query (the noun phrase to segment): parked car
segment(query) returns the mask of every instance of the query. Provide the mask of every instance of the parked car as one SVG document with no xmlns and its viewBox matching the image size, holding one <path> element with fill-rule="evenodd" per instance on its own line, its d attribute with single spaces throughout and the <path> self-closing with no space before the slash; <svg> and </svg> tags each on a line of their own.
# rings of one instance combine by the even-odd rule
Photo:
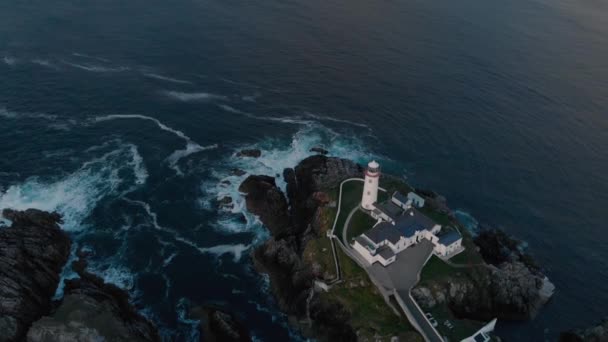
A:
<svg viewBox="0 0 608 342">
<path fill-rule="evenodd" d="M 432 325 L 433 327 L 437 327 L 438 325 L 438 323 L 432 315 L 432 314 L 427 312 L 425 315 L 428 320 Z"/>
</svg>

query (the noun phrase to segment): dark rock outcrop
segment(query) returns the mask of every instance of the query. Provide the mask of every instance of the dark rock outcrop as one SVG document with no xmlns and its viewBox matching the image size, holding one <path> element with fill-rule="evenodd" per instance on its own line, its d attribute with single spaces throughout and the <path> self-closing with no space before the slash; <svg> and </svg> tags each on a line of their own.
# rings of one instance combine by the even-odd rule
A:
<svg viewBox="0 0 608 342">
<path fill-rule="evenodd" d="M 199 327 L 200 342 L 247 342 L 252 341 L 251 337 L 246 327 L 239 321 L 235 315 L 219 308 L 210 306 L 208 307 L 196 307 L 191 310 L 190 315 L 191 318 L 200 320 Z"/>
<path fill-rule="evenodd" d="M 60 273 L 70 254 L 71 242 L 68 236 L 58 227 L 61 220 L 59 214 L 32 209 L 24 211 L 4 210 L 2 215 L 12 222 L 12 226 L 0 229 L 0 341 L 20 341 L 25 340 L 33 342 L 74 341 L 160 341 L 156 329 L 144 318 L 138 314 L 128 301 L 128 294 L 114 285 L 104 283 L 102 279 L 85 271 L 86 266 L 85 253 L 79 252 L 80 259 L 73 263 L 73 268 L 81 278 L 65 281 L 64 297 L 60 302 L 52 303 L 52 299 L 60 279 Z"/>
<path fill-rule="evenodd" d="M 257 149 L 244 149 L 236 153 L 237 158 L 238 157 L 248 157 L 257 158 L 261 156 L 261 150 Z"/>
<path fill-rule="evenodd" d="M 78 274 L 80 279 L 65 280 L 64 298 L 53 313 L 35 322 L 27 333 L 27 340 L 33 342 L 72 341 L 161 341 L 156 329 L 150 322 L 138 313 L 129 302 L 129 294 L 115 285 L 106 283 L 99 277 L 86 271 L 85 253 L 79 252 L 80 259 L 73 263 L 73 268 Z"/>
<path fill-rule="evenodd" d="M 513 320 L 520 320 L 533 318 L 552 295 L 553 286 L 541 272 L 530 256 L 520 251 L 520 242 L 509 237 L 502 231 L 495 229 L 489 229 L 481 232 L 474 240 L 478 247 L 480 253 L 487 264 L 479 265 L 466 272 L 462 272 L 461 276 L 418 286 L 411 293 L 424 308 L 431 308 L 437 304 L 446 302 L 452 311 L 459 317 L 485 321 L 494 318 Z"/>
<path fill-rule="evenodd" d="M 241 184 L 240 191 L 245 194 L 248 211 L 258 215 L 273 237 L 254 250 L 252 254 L 256 268 L 269 274 L 273 292 L 281 309 L 296 320 L 303 318 L 306 313 L 307 302 L 315 277 L 312 265 L 303 261 L 302 254 L 308 240 L 319 232 L 314 226 L 318 218 L 318 210 L 327 203 L 328 197 L 325 191 L 338 185 L 344 179 L 362 175 L 363 169 L 352 161 L 317 155 L 302 160 L 294 169 L 284 169 L 283 177 L 287 185 L 286 189 L 289 206 L 284 194 L 277 186 L 273 178 L 266 176 L 250 176 Z M 313 334 L 322 340 L 343 341 L 355 340 L 356 336 L 348 324 L 348 313 L 337 303 L 333 306 L 324 305 L 313 297 L 310 307 L 310 315 L 313 325 Z"/>
<path fill-rule="evenodd" d="M 319 153 L 317 154 L 325 155 L 329 154 L 329 151 L 319 146 L 315 146 L 310 149 L 310 152 Z"/>
<path fill-rule="evenodd" d="M 48 213 L 33 209 L 22 211 L 17 211 L 5 209 L 2 214 L 6 218 L 12 221 L 12 226 L 0 229 L 0 341 L 14 341 L 23 339 L 30 325 L 36 320 L 51 311 L 51 300 L 60 279 L 60 273 L 69 256 L 71 243 L 69 237 L 59 228 L 60 216 L 56 213 Z"/>
<path fill-rule="evenodd" d="M 561 333 L 559 337 L 559 342 L 608 342 L 608 317 L 602 320 L 598 325 L 585 329 L 577 329 Z"/>
<path fill-rule="evenodd" d="M 231 170 L 231 174 L 237 176 L 242 176 L 246 174 L 247 173 L 243 170 L 236 168 L 235 168 Z"/>
<path fill-rule="evenodd" d="M 239 191 L 245 194 L 247 210 L 252 213 L 259 216 L 261 220 L 271 232 L 273 236 L 281 236 L 289 233 L 290 221 L 288 215 L 288 210 L 287 202 L 282 192 L 276 185 L 275 178 L 267 176 L 257 176 L 253 175 L 248 177 L 239 187 Z"/>
<path fill-rule="evenodd" d="M 506 262 L 522 262 L 532 271 L 536 273 L 541 271 L 540 269 L 531 256 L 523 252 L 523 248 L 521 248 L 521 242 L 509 236 L 501 230 L 487 227 L 481 227 L 483 228 L 474 240 L 475 244 L 479 247 L 479 252 L 487 263 L 498 266 Z"/>
</svg>

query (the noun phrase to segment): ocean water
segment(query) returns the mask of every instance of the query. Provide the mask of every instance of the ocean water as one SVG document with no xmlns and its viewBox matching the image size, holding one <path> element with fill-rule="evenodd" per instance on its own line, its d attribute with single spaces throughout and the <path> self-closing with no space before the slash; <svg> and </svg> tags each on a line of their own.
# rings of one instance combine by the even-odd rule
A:
<svg viewBox="0 0 608 342">
<path fill-rule="evenodd" d="M 510 340 L 530 341 L 553 340 L 561 330 L 588 325 L 608 314 L 608 257 L 606 229 L 608 198 L 608 6 L 605 2 L 564 0 L 462 1 L 239 1 L 180 0 L 26 1 L 6 0 L 0 3 L 0 207 L 54 209 L 65 215 L 63 227 L 79 245 L 92 250 L 91 270 L 130 292 L 139 310 L 159 325 L 166 340 L 189 341 L 198 336 L 186 314 L 190 306 L 211 303 L 229 306 L 241 317 L 259 341 L 299 340 L 270 296 L 268 279 L 252 270 L 248 252 L 268 235 L 257 219 L 245 211 L 237 190 L 241 177 L 231 174 L 234 167 L 254 174 L 276 175 L 306 157 L 311 146 L 323 145 L 334 155 L 361 161 L 378 158 L 387 172 L 407 176 L 410 182 L 447 195 L 450 206 L 523 239 L 558 289 L 553 299 L 533 322 L 498 322 L 498 333 Z M 251 146 L 264 150 L 260 159 L 236 158 L 234 152 Z M 219 210 L 216 201 L 227 194 L 236 200 L 233 210 Z M 65 278 L 75 276 L 66 268 Z"/>
</svg>

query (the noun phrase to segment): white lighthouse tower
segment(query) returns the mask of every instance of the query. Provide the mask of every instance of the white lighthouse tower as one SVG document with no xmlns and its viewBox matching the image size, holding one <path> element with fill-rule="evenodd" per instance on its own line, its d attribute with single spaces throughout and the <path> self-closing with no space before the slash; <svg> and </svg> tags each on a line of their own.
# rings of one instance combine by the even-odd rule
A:
<svg viewBox="0 0 608 342">
<path fill-rule="evenodd" d="M 375 161 L 368 162 L 368 166 L 365 172 L 365 178 L 363 191 L 361 205 L 364 209 L 369 210 L 373 210 L 374 208 L 373 204 L 377 201 L 378 189 L 379 186 L 380 168 L 379 164 Z"/>
</svg>

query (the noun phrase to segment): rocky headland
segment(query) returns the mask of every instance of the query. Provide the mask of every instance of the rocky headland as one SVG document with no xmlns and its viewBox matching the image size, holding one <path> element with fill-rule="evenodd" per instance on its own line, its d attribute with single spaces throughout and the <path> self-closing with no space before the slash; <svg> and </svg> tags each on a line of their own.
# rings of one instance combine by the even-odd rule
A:
<svg viewBox="0 0 608 342">
<path fill-rule="evenodd" d="M 559 342 L 608 342 L 608 316 L 600 321 L 597 325 L 584 329 L 576 329 L 560 333 Z"/>
<path fill-rule="evenodd" d="M 412 294 L 419 304 L 426 310 L 445 303 L 453 313 L 459 317 L 483 321 L 487 321 L 496 318 L 503 320 L 523 320 L 533 318 L 552 295 L 553 286 L 544 275 L 528 254 L 522 252 L 520 248 L 520 242 L 508 236 L 500 230 L 491 228 L 482 228 L 481 232 L 473 239 L 475 247 L 483 259 L 483 263 L 468 265 L 466 269 L 454 276 L 441 277 L 431 282 L 419 285 L 413 289 Z"/>
<path fill-rule="evenodd" d="M 273 236 L 251 253 L 257 270 L 270 276 L 272 290 L 280 307 L 305 333 L 326 341 L 350 341 L 361 340 L 360 334 L 352 324 L 353 312 L 339 302 L 326 302 L 314 292 L 314 280 L 327 280 L 330 267 L 322 268 L 319 263 L 304 256 L 308 242 L 321 238 L 331 223 L 324 219 L 324 209 L 331 205 L 328 193 L 336 190 L 342 180 L 353 177 L 362 177 L 363 168 L 352 161 L 323 155 L 316 155 L 305 159 L 292 169 L 285 169 L 283 175 L 287 184 L 286 195 L 278 188 L 273 177 L 256 175 L 249 176 L 241 185 L 239 189 L 245 197 L 248 211 L 258 216 Z M 546 278 L 528 256 L 520 252 L 516 242 L 498 230 L 485 230 L 473 241 L 471 236 L 467 234 L 472 249 L 482 261 L 468 268 L 465 277 L 452 278 L 448 277 L 416 288 L 412 293 L 423 307 L 432 307 L 445 302 L 456 316 L 483 321 L 497 317 L 503 319 L 527 319 L 533 317 L 550 296 Z M 456 224 L 455 219 L 444 198 L 431 191 L 417 191 L 426 197 L 429 204 L 436 211 L 446 214 Z"/>
<path fill-rule="evenodd" d="M 49 213 L 33 209 L 18 211 L 5 209 L 2 213 L 4 217 L 12 222 L 11 226 L 0 229 L 0 332 L 0 341 L 101 341 L 161 341 L 157 331 L 149 321 L 139 314 L 129 302 L 128 294 L 119 288 L 86 271 L 86 253 L 79 252 L 79 258 L 72 266 L 80 278 L 65 281 L 64 298 L 58 302 L 52 300 L 60 279 L 60 274 L 70 255 L 71 242 L 67 234 L 60 229 L 61 217 L 56 213 Z"/>
</svg>

